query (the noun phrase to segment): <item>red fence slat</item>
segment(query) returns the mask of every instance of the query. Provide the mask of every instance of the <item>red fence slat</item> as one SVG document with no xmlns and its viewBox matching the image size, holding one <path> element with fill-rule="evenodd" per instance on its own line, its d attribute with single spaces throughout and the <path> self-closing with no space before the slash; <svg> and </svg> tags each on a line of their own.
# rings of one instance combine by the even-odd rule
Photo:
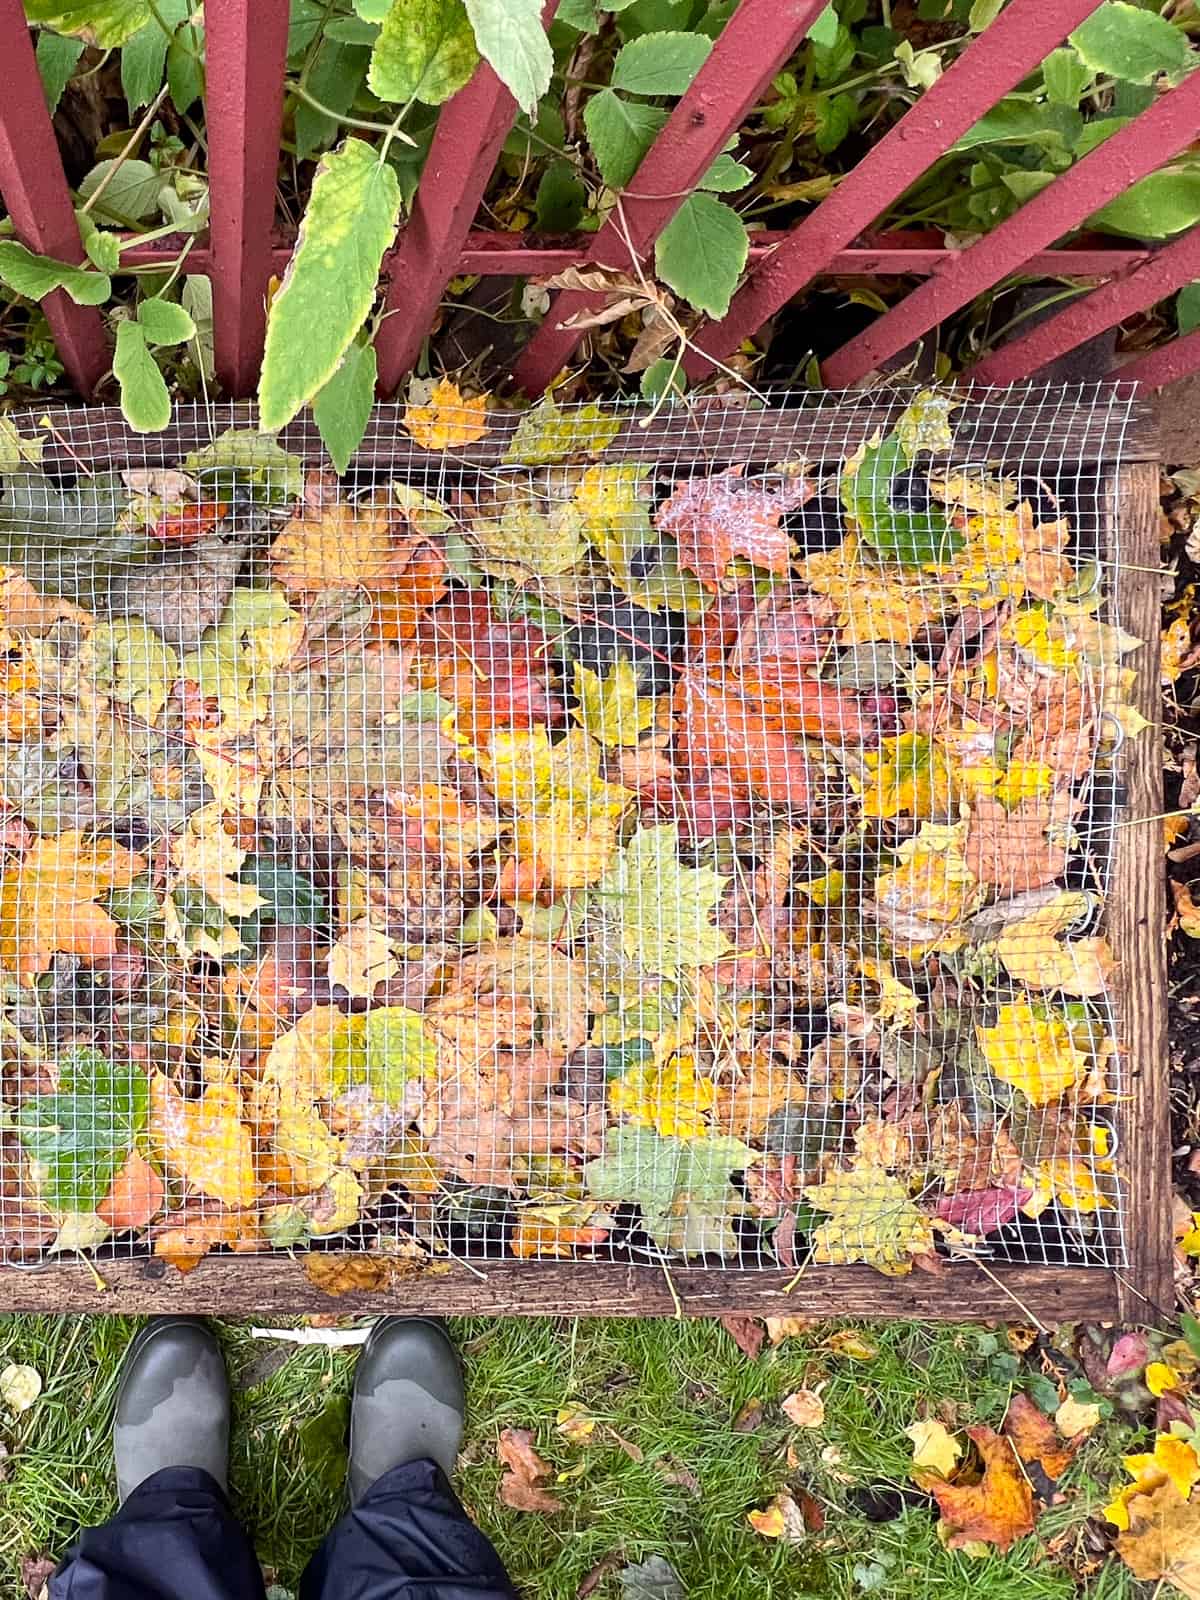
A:
<svg viewBox="0 0 1200 1600">
<path fill-rule="evenodd" d="M 468 84 L 443 107 L 413 203 L 411 215 L 382 270 L 389 283 L 385 301 L 386 313 L 375 339 L 380 395 L 391 395 L 415 363 L 448 281 L 459 268 L 459 255 L 504 142 L 517 114 L 516 102 L 485 61 L 481 63 Z M 547 26 L 552 19 L 559 0 L 546 0 L 541 17 Z"/>
<path fill-rule="evenodd" d="M 1032 374 L 1046 364 L 1131 315 L 1141 312 L 1200 276 L 1200 226 L 1152 256 L 1145 265 L 1083 296 L 983 359 L 966 373 L 968 381 L 992 384 L 1007 384 Z"/>
<path fill-rule="evenodd" d="M 257 384 L 265 334 L 267 289 L 272 270 L 272 233 L 281 130 L 289 16 L 289 0 L 206 0 L 206 114 L 210 184 L 210 237 L 216 371 L 227 391 L 236 396 L 248 394 Z"/>
<path fill-rule="evenodd" d="M 76 264 L 84 258 L 79 232 L 21 0 L 0 0 L 0 188 L 17 238 L 32 251 Z M 83 396 L 89 396 L 110 365 L 109 345 L 99 310 L 75 305 L 63 291 L 56 291 L 41 302 L 68 376 Z"/>
<path fill-rule="evenodd" d="M 1133 381 L 1147 388 L 1159 388 L 1189 376 L 1200 370 L 1200 328 L 1175 339 L 1120 366 L 1113 375 L 1124 381 Z"/>
<path fill-rule="evenodd" d="M 828 268 L 835 254 L 867 228 L 994 104 L 1026 76 L 1096 5 L 1098 0 L 1011 0 L 1010 4 L 821 203 L 792 232 L 786 244 L 740 289 L 724 319 L 699 331 L 684 359 L 690 380 L 701 379 L 780 308 Z"/>
<path fill-rule="evenodd" d="M 778 69 L 784 64 L 824 8 L 824 0 L 742 0 L 721 33 L 713 51 L 640 164 L 621 203 L 622 216 L 610 213 L 585 256 L 588 263 L 625 267 L 645 257 L 686 196 L 701 179 Z M 576 290 L 557 294 L 538 330 L 521 354 L 514 372 L 518 384 L 527 394 L 544 390 L 567 362 L 583 336 L 580 330 L 562 326 L 569 319 L 603 302 Z"/>
<path fill-rule="evenodd" d="M 1058 239 L 1143 176 L 1165 162 L 1193 140 L 1200 114 L 1200 72 L 1191 75 L 969 248 L 954 256 L 936 276 L 926 281 L 823 363 L 824 381 L 835 387 L 853 384 L 1011 272 L 1020 269 L 1032 253 Z"/>
</svg>

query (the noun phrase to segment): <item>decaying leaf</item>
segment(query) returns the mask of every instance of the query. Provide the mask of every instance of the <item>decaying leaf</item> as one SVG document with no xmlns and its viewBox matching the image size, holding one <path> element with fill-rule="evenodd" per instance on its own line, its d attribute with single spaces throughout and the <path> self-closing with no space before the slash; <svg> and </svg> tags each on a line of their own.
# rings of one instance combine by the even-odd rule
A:
<svg viewBox="0 0 1200 1600">
<path fill-rule="evenodd" d="M 678 487 L 656 515 L 656 528 L 677 540 L 681 569 L 695 573 L 707 586 L 716 587 L 736 555 L 772 573 L 787 574 L 789 558 L 789 538 L 783 523 L 784 514 L 804 503 L 813 492 L 811 482 L 801 477 L 774 484 L 744 479 L 739 466 L 711 476 L 693 478 Z"/>
<path fill-rule="evenodd" d="M 79 829 L 68 829 L 51 838 L 39 839 L 19 863 L 7 867 L 0 882 L 0 963 L 25 984 L 47 969 L 55 951 L 74 953 L 88 961 L 115 954 L 118 948 L 118 924 L 95 901 L 109 889 L 127 887 L 146 865 L 143 857 L 110 840 L 87 841 Z"/>
<path fill-rule="evenodd" d="M 422 401 L 410 400 L 404 412 L 404 426 L 416 443 L 426 450 L 437 451 L 450 450 L 476 442 L 488 433 L 487 396 L 482 394 L 468 398 L 463 396 L 457 384 L 451 379 L 441 379 L 429 386 L 427 398 Z"/>
<path fill-rule="evenodd" d="M 1167 1480 L 1146 1492 L 1133 1495 L 1128 1502 L 1129 1526 L 1117 1539 L 1117 1552 L 1135 1576 L 1146 1581 L 1165 1580 L 1190 1600 L 1200 1597 L 1200 1505 L 1185 1498 L 1173 1482 Z"/>
<path fill-rule="evenodd" d="M 862 1261 L 891 1276 L 911 1272 L 914 1257 L 932 1250 L 935 1236 L 929 1219 L 913 1204 L 904 1185 L 889 1173 L 860 1161 L 846 1171 L 833 1173 L 821 1183 L 804 1189 L 805 1198 L 819 1211 L 828 1213 L 828 1219 L 813 1231 L 814 1260 L 836 1264 Z"/>
<path fill-rule="evenodd" d="M 975 1481 L 966 1481 L 961 1471 L 953 1483 L 933 1482 L 929 1487 L 940 1509 L 946 1545 L 953 1550 L 975 1541 L 993 1545 L 1000 1550 L 1007 1550 L 1015 1540 L 1032 1531 L 1034 1524 L 1033 1494 L 1011 1442 L 984 1425 L 975 1425 L 965 1430 L 979 1455 L 982 1471 Z"/>
<path fill-rule="evenodd" d="M 533 1434 L 529 1430 L 504 1428 L 497 1439 L 497 1455 L 505 1470 L 501 1478 L 498 1492 L 502 1503 L 512 1509 L 527 1512 L 554 1513 L 562 1510 L 562 1501 L 543 1486 L 553 1478 L 552 1471 L 533 1447 Z"/>
</svg>

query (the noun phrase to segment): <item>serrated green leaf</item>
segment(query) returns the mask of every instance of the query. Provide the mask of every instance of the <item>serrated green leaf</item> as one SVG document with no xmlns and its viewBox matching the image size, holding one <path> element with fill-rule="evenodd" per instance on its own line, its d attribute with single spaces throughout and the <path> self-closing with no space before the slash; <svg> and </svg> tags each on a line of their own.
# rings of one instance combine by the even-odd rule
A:
<svg viewBox="0 0 1200 1600">
<path fill-rule="evenodd" d="M 817 105 L 817 126 L 814 137 L 815 144 L 822 153 L 831 153 L 844 141 L 853 125 L 858 103 L 848 93 L 824 97 Z"/>
<path fill-rule="evenodd" d="M 157 212 L 159 190 L 163 181 L 157 172 L 148 162 L 133 159 L 123 162 L 91 209 L 93 217 L 127 225 L 144 220 Z M 83 200 L 89 200 L 116 164 L 114 159 L 99 162 L 84 178 L 78 192 Z"/>
<path fill-rule="evenodd" d="M 202 95 L 204 87 L 204 28 L 197 23 L 177 30 L 168 47 L 166 68 L 170 97 L 176 109 L 181 115 L 187 112 Z"/>
<path fill-rule="evenodd" d="M 121 409 L 131 428 L 139 432 L 159 431 L 169 424 L 171 412 L 170 396 L 164 379 L 148 348 L 144 331 L 137 321 L 124 320 L 117 327 L 113 372 L 119 384 Z"/>
<path fill-rule="evenodd" d="M 153 723 L 159 715 L 178 676 L 179 660 L 177 653 L 150 625 L 139 618 L 124 618 L 108 622 L 97 623 L 87 641 L 83 658 L 83 667 L 93 687 L 130 708 L 144 722 Z"/>
<path fill-rule="evenodd" d="M 162 86 L 170 34 L 153 18 L 129 39 L 122 49 L 120 59 L 122 89 L 131 115 L 152 102 Z M 190 15 L 192 0 L 160 0 L 156 10 L 168 30 L 173 30 Z"/>
<path fill-rule="evenodd" d="M 549 87 L 554 57 L 542 23 L 540 0 L 465 0 L 465 7 L 472 26 L 478 50 L 512 94 L 521 109 L 532 116 L 539 100 Z"/>
<path fill-rule="evenodd" d="M 598 1200 L 635 1202 L 640 1206 L 646 1231 L 659 1246 L 690 1254 L 731 1254 L 737 1248 L 730 1221 L 745 1210 L 745 1202 L 729 1180 L 757 1160 L 759 1154 L 737 1139 L 728 1137 L 685 1139 L 661 1136 L 652 1129 L 622 1126 L 608 1130 L 603 1155 L 584 1166 L 584 1179 L 589 1195 Z"/>
<path fill-rule="evenodd" d="M 681 95 L 689 88 L 693 79 L 712 51 L 712 41 L 702 34 L 685 32 L 645 33 L 622 47 L 613 65 L 611 83 L 613 88 L 640 95 Z"/>
<path fill-rule="evenodd" d="M 92 227 L 84 240 L 85 250 L 89 259 L 101 273 L 110 274 L 118 270 L 120 261 L 121 239 L 117 234 Z"/>
<path fill-rule="evenodd" d="M 734 192 L 746 186 L 754 176 L 752 169 L 736 159 L 728 152 L 721 152 L 699 183 L 698 187 L 713 192 Z"/>
<path fill-rule="evenodd" d="M 369 313 L 375 294 L 381 261 L 394 236 L 400 210 L 400 190 L 395 171 L 361 140 L 348 138 L 340 150 L 321 159 L 293 257 L 270 309 L 259 394 L 260 422 L 267 432 L 281 428 L 328 382 Z"/>
<path fill-rule="evenodd" d="M 313 399 L 313 412 L 321 437 L 338 473 L 343 474 L 362 440 L 373 404 L 377 373 L 377 358 L 373 345 L 356 343 L 352 345 L 336 371 Z"/>
<path fill-rule="evenodd" d="M 174 345 L 187 341 L 195 335 L 196 329 L 193 320 L 181 306 L 175 303 L 156 297 L 142 302 L 138 309 L 137 319 L 143 330 L 147 343 L 154 345 Z"/>
<path fill-rule="evenodd" d="M 659 237 L 655 247 L 656 275 L 691 305 L 717 319 L 725 315 L 748 255 L 749 237 L 741 218 L 727 205 L 708 194 L 697 192 L 687 197 Z"/>
<path fill-rule="evenodd" d="M 656 136 L 664 125 L 668 114 L 663 108 L 621 99 L 610 87 L 593 94 L 584 107 L 584 121 L 590 146 L 604 182 L 612 189 L 622 189 L 628 184 Z"/>
<path fill-rule="evenodd" d="M 1006 0 L 973 0 L 968 16 L 968 26 L 972 32 L 981 32 L 997 17 Z"/>
<path fill-rule="evenodd" d="M 725 933 L 711 921 L 728 879 L 711 868 L 686 867 L 679 859 L 679 837 L 676 823 L 639 828 L 594 892 L 601 914 L 618 928 L 624 955 L 647 972 L 676 979 L 682 970 L 714 963 L 732 948 Z"/>
<path fill-rule="evenodd" d="M 13 1116 L 12 1123 L 28 1158 L 38 1166 L 40 1197 L 55 1212 L 92 1212 L 102 1202 L 146 1122 L 148 1109 L 148 1082 L 144 1071 L 134 1063 L 112 1063 L 96 1049 L 75 1046 L 60 1057 L 58 1092 L 28 1100 Z"/>
<path fill-rule="evenodd" d="M 370 90 L 381 100 L 402 103 L 415 99 L 430 105 L 441 105 L 469 81 L 479 61 L 472 27 L 462 0 L 393 0 L 373 49 L 367 76 Z"/>
<path fill-rule="evenodd" d="M 36 48 L 36 57 L 50 115 L 54 114 L 67 84 L 70 80 L 84 48 L 84 41 L 43 30 L 39 35 Z"/>
<path fill-rule="evenodd" d="M 1187 35 L 1155 13 L 1123 0 L 1107 0 L 1068 37 L 1088 69 L 1136 84 L 1150 84 L 1159 74 L 1180 75 L 1188 68 L 1191 56 Z"/>
<path fill-rule="evenodd" d="M 77 36 L 103 49 L 111 49 L 122 45 L 152 18 L 152 7 L 148 0 L 25 0 L 25 14 L 28 22 L 53 28 L 61 33 Z"/>
<path fill-rule="evenodd" d="M 34 254 L 16 241 L 4 240 L 0 242 L 0 281 L 19 294 L 34 300 L 40 300 L 56 289 L 62 288 L 77 304 L 93 306 L 103 304 L 112 294 L 111 280 L 107 275 Z"/>
<path fill-rule="evenodd" d="M 1176 168 L 1157 171 L 1140 180 L 1089 218 L 1088 225 L 1118 234 L 1149 240 L 1169 238 L 1200 221 L 1200 171 Z"/>
<path fill-rule="evenodd" d="M 1081 60 L 1074 48 L 1064 47 L 1053 51 L 1045 58 L 1042 69 L 1047 98 L 1051 103 L 1076 109 L 1084 92 L 1092 81 L 1094 74 Z"/>
<path fill-rule="evenodd" d="M 522 415 L 504 457 L 504 463 L 531 466 L 549 465 L 577 456 L 600 456 L 620 430 L 621 419 L 611 413 L 607 413 L 595 402 L 565 410 L 558 407 L 551 395 L 547 395 L 543 400 Z"/>
</svg>

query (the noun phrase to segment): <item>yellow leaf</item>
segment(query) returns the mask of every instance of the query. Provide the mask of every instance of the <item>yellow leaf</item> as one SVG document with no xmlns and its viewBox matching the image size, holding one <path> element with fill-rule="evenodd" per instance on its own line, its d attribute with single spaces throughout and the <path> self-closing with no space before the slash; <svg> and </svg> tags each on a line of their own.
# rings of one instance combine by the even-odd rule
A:
<svg viewBox="0 0 1200 1600">
<path fill-rule="evenodd" d="M 931 1222 L 913 1203 L 903 1182 L 885 1171 L 859 1161 L 845 1171 L 831 1173 L 821 1184 L 806 1186 L 803 1197 L 818 1210 L 829 1213 L 828 1219 L 813 1230 L 814 1261 L 838 1265 L 862 1262 L 888 1275 L 903 1275 L 912 1270 L 912 1257 L 933 1250 L 934 1236 Z"/>
<path fill-rule="evenodd" d="M 316 1198 L 305 1202 L 306 1208 L 310 1208 L 310 1225 L 312 1233 L 317 1236 L 326 1236 L 343 1232 L 354 1225 L 359 1219 L 365 1191 L 353 1173 L 346 1168 L 337 1168 Z"/>
<path fill-rule="evenodd" d="M 1145 1369 L 1144 1381 L 1153 1396 L 1160 1397 L 1169 1391 L 1182 1389 L 1183 1385 L 1180 1377 L 1169 1364 L 1161 1362 L 1150 1362 Z"/>
<path fill-rule="evenodd" d="M 1067 626 L 1063 620 L 1041 607 L 1016 612 L 1001 628 L 1001 638 L 1038 665 L 1060 671 L 1079 662 L 1079 652 L 1071 646 Z"/>
<path fill-rule="evenodd" d="M 904 1431 L 913 1444 L 912 1472 L 915 1481 L 923 1488 L 928 1487 L 928 1478 L 936 1477 L 946 1481 L 951 1477 L 962 1454 L 962 1446 L 939 1420 L 917 1420 Z"/>
<path fill-rule="evenodd" d="M 641 733 L 653 726 L 655 715 L 654 698 L 639 698 L 637 672 L 629 658 L 621 656 L 614 663 L 604 679 L 576 661 L 575 668 L 575 691 L 580 703 L 573 713 L 586 731 L 603 745 L 637 745 Z"/>
<path fill-rule="evenodd" d="M 764 1319 L 768 1339 L 772 1346 L 778 1345 L 788 1338 L 800 1337 L 809 1332 L 814 1325 L 814 1319 L 802 1317 L 782 1317 L 774 1318 L 768 1317 Z"/>
<path fill-rule="evenodd" d="M 905 840 L 896 851 L 900 865 L 874 879 L 875 898 L 884 912 L 898 918 L 896 946 L 899 953 L 912 954 L 932 948 L 955 948 L 963 939 L 955 927 L 978 905 L 982 893 L 963 854 L 964 824 L 946 826 L 925 822 L 915 837 Z M 928 925 L 928 938 L 923 930 L 914 938 L 905 938 L 908 917 Z"/>
<path fill-rule="evenodd" d="M 1122 1457 L 1123 1465 L 1134 1481 L 1122 1487 L 1104 1512 L 1106 1518 L 1120 1528 L 1129 1528 L 1129 1500 L 1135 1496 L 1150 1492 L 1165 1483 L 1170 1483 L 1184 1500 L 1200 1478 L 1200 1462 L 1192 1445 L 1170 1435 L 1161 1434 L 1156 1437 L 1153 1453 L 1137 1453 Z"/>
<path fill-rule="evenodd" d="M 1046 763 L 1017 760 L 1010 763 L 1003 776 L 995 785 L 993 792 L 996 798 L 1007 809 L 1012 810 L 1027 799 L 1037 799 L 1049 794 L 1054 783 L 1054 772 Z"/>
<path fill-rule="evenodd" d="M 147 867 L 143 858 L 110 840 L 85 841 L 82 830 L 69 828 L 54 836 L 39 838 L 20 862 L 7 866 L 0 882 L 0 963 L 26 984 L 48 968 L 56 951 L 79 955 L 86 960 L 113 954 L 117 949 L 117 923 L 93 901 L 111 888 L 126 887 Z"/>
<path fill-rule="evenodd" d="M 887 576 L 863 560 L 857 536 L 850 535 L 833 550 L 809 556 L 799 563 L 801 575 L 814 591 L 827 595 L 838 609 L 839 642 L 847 646 L 885 640 L 903 645 L 911 642 L 919 629 L 940 619 L 942 607 L 935 593 L 919 576 L 906 581 Z"/>
<path fill-rule="evenodd" d="M 344 1148 L 341 1140 L 334 1136 L 313 1107 L 297 1100 L 289 1100 L 281 1104 L 273 1138 L 275 1151 L 286 1159 L 295 1179 L 295 1190 L 308 1193 L 327 1183 L 344 1158 Z"/>
<path fill-rule="evenodd" d="M 1173 1483 L 1166 1482 L 1145 1493 L 1135 1493 L 1129 1500 L 1127 1530 L 1117 1539 L 1117 1551 L 1135 1576 L 1144 1580 L 1165 1580 L 1190 1600 L 1200 1600 L 1200 1503 L 1190 1503 Z"/>
<path fill-rule="evenodd" d="M 716 1092 L 712 1079 L 699 1074 L 692 1056 L 679 1052 L 660 1068 L 652 1064 L 635 1068 L 609 1087 L 608 1101 L 612 1110 L 629 1118 L 635 1125 L 654 1128 L 663 1137 L 691 1138 L 700 1137 L 709 1131 L 707 1116 L 716 1103 Z"/>
<path fill-rule="evenodd" d="M 488 502 L 484 502 L 472 526 L 472 536 L 481 549 L 477 564 L 490 575 L 522 584 L 534 577 L 549 578 L 571 571 L 587 552 L 578 509 L 572 501 L 544 499 L 522 484 L 508 484 Z"/>
<path fill-rule="evenodd" d="M 619 821 L 604 810 L 589 814 L 589 809 L 570 799 L 549 802 L 542 814 L 517 818 L 512 829 L 520 861 L 538 864 L 545 874 L 550 890 L 555 893 L 593 883 L 606 872 L 617 846 Z"/>
<path fill-rule="evenodd" d="M 1060 941 L 1045 931 L 1050 919 L 1042 914 L 1054 908 L 1048 907 L 1006 927 L 995 943 L 994 949 L 1012 977 L 1036 989 L 1060 989 L 1069 994 L 1081 996 L 1099 996 L 1105 993 L 1115 967 L 1115 959 L 1107 940 L 1102 936 L 1088 936 L 1072 941 Z M 1063 897 L 1068 900 L 1085 899 L 1068 893 Z"/>
<path fill-rule="evenodd" d="M 785 1416 L 796 1426 L 805 1428 L 814 1429 L 821 1427 L 825 1418 L 825 1406 L 820 1394 L 810 1389 L 800 1389 L 789 1394 L 781 1401 L 781 1408 Z"/>
<path fill-rule="evenodd" d="M 1057 1408 L 1054 1419 L 1056 1426 L 1065 1438 L 1072 1439 L 1095 1428 L 1101 1420 L 1100 1406 L 1095 1403 L 1085 1403 L 1070 1397 Z"/>
<path fill-rule="evenodd" d="M 921 819 L 949 813 L 954 794 L 950 770 L 941 749 L 927 736 L 911 733 L 881 739 L 879 751 L 865 753 L 863 759 L 872 777 L 863 790 L 863 817 L 873 819 L 891 819 L 904 813 Z"/>
<path fill-rule="evenodd" d="M 853 1329 L 848 1328 L 837 1330 L 825 1340 L 822 1347 L 834 1354 L 855 1360 L 868 1361 L 875 1359 L 878 1355 L 878 1348 Z"/>
<path fill-rule="evenodd" d="M 915 992 L 898 979 L 889 963 L 860 957 L 859 970 L 863 977 L 879 989 L 878 997 L 862 996 L 860 1003 L 878 1020 L 887 1022 L 892 1021 L 905 1025 L 914 1021 L 921 1003 Z"/>
<path fill-rule="evenodd" d="M 443 378 L 432 385 L 424 403 L 409 403 L 404 411 L 403 424 L 416 443 L 426 450 L 443 451 L 473 443 L 487 435 L 487 395 L 464 397 L 455 381 Z"/>
<path fill-rule="evenodd" d="M 1190 631 L 1190 619 L 1186 616 L 1175 619 L 1162 633 L 1160 665 L 1161 680 L 1164 685 L 1174 683 L 1184 670 L 1185 659 L 1191 654 L 1192 646 Z"/>
<path fill-rule="evenodd" d="M 581 1445 L 589 1441 L 595 1432 L 597 1425 L 597 1419 L 589 1414 L 582 1406 L 570 1404 L 557 1409 L 556 1424 L 559 1432 L 572 1444 Z"/>
<path fill-rule="evenodd" d="M 183 1098 L 163 1074 L 155 1073 L 150 1084 L 150 1136 L 160 1158 L 194 1189 L 226 1204 L 241 1207 L 251 1206 L 262 1192 L 255 1170 L 253 1140 L 250 1128 L 241 1121 L 241 1098 L 236 1088 L 226 1084 L 211 1084 L 199 1098 Z"/>
<path fill-rule="evenodd" d="M 1033 1006 L 1027 999 L 1000 1005 L 996 1023 L 990 1027 L 976 1026 L 976 1036 L 990 1070 L 1000 1079 L 1021 1091 L 1033 1105 L 1046 1105 L 1061 1098 L 1081 1077 L 1087 1065 L 1087 1058 L 1074 1047 L 1070 1031 L 1062 1019 Z"/>
<path fill-rule="evenodd" d="M 802 1544 L 808 1534 L 802 1511 L 791 1494 L 785 1490 L 778 1492 L 765 1510 L 752 1510 L 747 1513 L 747 1520 L 751 1528 L 763 1538 L 780 1540 L 789 1544 Z"/>
<path fill-rule="evenodd" d="M 265 904 L 264 897 L 253 886 L 237 882 L 234 876 L 241 868 L 248 853 L 225 831 L 219 802 L 212 802 L 197 809 L 188 819 L 184 834 L 173 843 L 171 855 L 180 877 L 200 888 L 214 904 L 231 917 L 246 917 Z"/>
<path fill-rule="evenodd" d="M 327 971 L 330 982 L 346 988 L 351 998 L 371 998 L 376 988 L 396 975 L 400 969 L 392 940 L 387 934 L 374 928 L 368 918 L 364 917 L 353 923 L 334 945 L 328 957 Z"/>
<path fill-rule="evenodd" d="M 272 570 L 286 589 L 295 594 L 317 595 L 333 589 L 388 589 L 403 569 L 410 553 L 410 544 L 393 541 L 391 534 L 391 498 L 386 490 L 363 502 L 352 502 L 323 496 L 314 504 L 307 504 L 289 521 L 270 548 Z"/>
</svg>

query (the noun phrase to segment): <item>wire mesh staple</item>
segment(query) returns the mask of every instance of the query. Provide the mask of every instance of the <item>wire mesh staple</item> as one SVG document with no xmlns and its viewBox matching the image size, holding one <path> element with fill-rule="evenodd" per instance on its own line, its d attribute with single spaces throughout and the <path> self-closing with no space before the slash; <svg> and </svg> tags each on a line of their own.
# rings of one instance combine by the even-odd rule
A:
<svg viewBox="0 0 1200 1600">
<path fill-rule="evenodd" d="M 232 423 L 240 412 L 183 408 L 172 443 L 25 417 L 9 439 L 0 510 L 3 771 L 0 903 L 0 1252 L 19 1265 L 66 1247 L 190 1262 L 212 1249 L 255 1251 L 306 1243 L 455 1258 L 717 1260 L 746 1267 L 861 1262 L 895 1274 L 938 1256 L 1117 1267 L 1127 1259 L 1116 1118 L 1124 1080 L 1103 915 L 1133 648 L 1111 599 L 1117 549 L 1113 485 L 1131 400 L 1120 389 L 887 395 L 888 427 L 862 434 L 863 395 L 803 395 L 808 460 L 769 454 L 783 410 L 666 408 L 639 430 L 622 407 L 544 405 L 516 420 L 470 403 L 380 409 L 348 475 Z"/>
</svg>

